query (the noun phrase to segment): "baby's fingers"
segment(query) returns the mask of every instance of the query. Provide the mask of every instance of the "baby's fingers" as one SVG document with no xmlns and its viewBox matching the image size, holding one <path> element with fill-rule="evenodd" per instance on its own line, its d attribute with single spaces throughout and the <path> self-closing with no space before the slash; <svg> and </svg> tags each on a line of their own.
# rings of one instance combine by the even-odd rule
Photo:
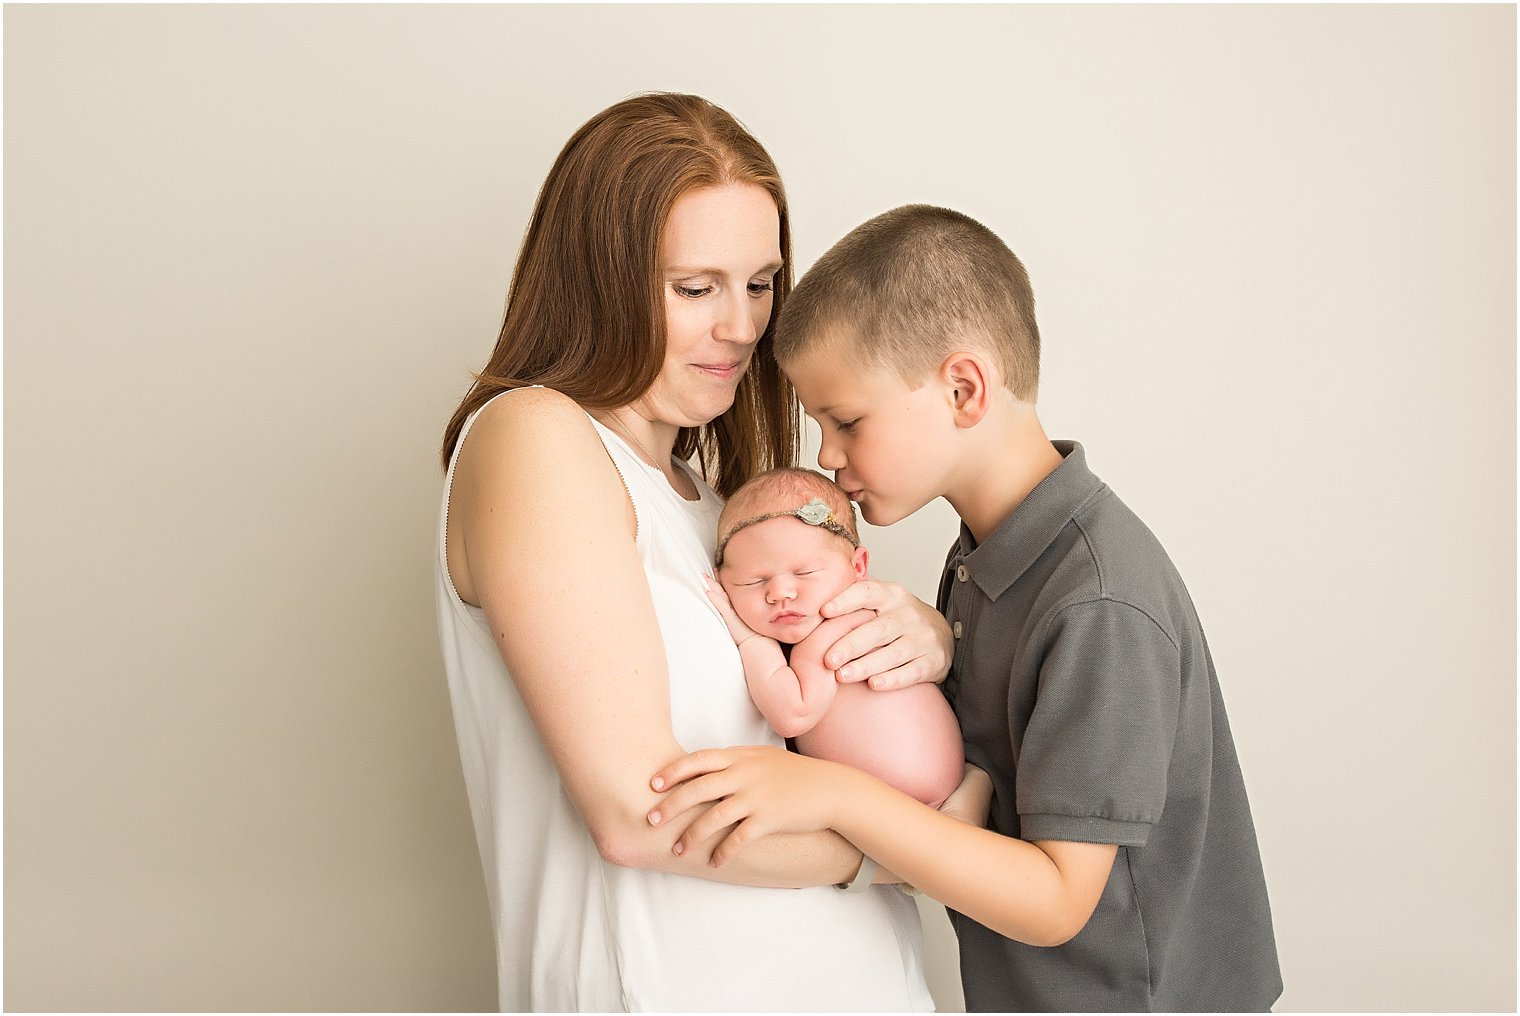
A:
<svg viewBox="0 0 1520 1016">
<path fill-rule="evenodd" d="M 726 592 L 721 585 L 714 581 L 711 577 L 704 574 L 702 578 L 703 587 L 709 601 L 722 612 L 730 607 L 730 602 Z"/>
</svg>

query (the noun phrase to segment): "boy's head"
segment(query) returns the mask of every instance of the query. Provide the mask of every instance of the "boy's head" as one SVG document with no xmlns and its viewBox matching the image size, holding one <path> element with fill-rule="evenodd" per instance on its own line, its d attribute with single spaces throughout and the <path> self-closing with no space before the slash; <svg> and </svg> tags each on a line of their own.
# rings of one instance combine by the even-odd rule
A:
<svg viewBox="0 0 1520 1016">
<path fill-rule="evenodd" d="M 1039 340 L 1032 291 L 1022 263 L 992 231 L 959 212 L 925 205 L 909 205 L 884 213 L 855 228 L 823 255 L 797 284 L 776 325 L 776 354 L 807 412 L 823 430 L 818 464 L 835 472 L 837 481 L 873 525 L 890 525 L 961 483 L 977 463 L 966 463 L 953 439 L 981 421 L 995 401 L 1033 405 L 1038 385 Z"/>
<path fill-rule="evenodd" d="M 920 204 L 903 206 L 874 217 L 852 230 L 817 260 L 794 289 L 776 325 L 775 352 L 784 366 L 822 344 L 865 367 L 887 367 L 914 389 L 957 348 L 977 347 L 991 357 L 1005 387 L 1024 402 L 1035 402 L 1039 370 L 1039 340 L 1032 289 L 1023 264 L 995 233 L 970 217 L 949 209 Z"/>
<path fill-rule="evenodd" d="M 798 643 L 822 623 L 821 607 L 850 584 L 866 576 L 869 554 L 858 542 L 853 509 L 843 490 L 821 474 L 808 469 L 786 468 L 765 472 L 747 482 L 728 501 L 718 521 L 717 576 L 738 616 L 756 632 L 789 644 Z"/>
</svg>

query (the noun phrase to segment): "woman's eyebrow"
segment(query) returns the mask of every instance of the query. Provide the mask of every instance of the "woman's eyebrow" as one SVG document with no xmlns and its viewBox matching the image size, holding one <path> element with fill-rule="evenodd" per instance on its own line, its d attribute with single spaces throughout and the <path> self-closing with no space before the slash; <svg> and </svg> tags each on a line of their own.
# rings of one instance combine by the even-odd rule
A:
<svg viewBox="0 0 1520 1016">
<path fill-rule="evenodd" d="M 706 274 L 721 275 L 726 274 L 724 270 L 714 266 L 680 265 L 666 265 L 663 270 L 668 274 L 677 275 L 695 275 Z M 751 274 L 773 274 L 783 268 L 783 262 L 778 260 L 764 265 Z"/>
</svg>

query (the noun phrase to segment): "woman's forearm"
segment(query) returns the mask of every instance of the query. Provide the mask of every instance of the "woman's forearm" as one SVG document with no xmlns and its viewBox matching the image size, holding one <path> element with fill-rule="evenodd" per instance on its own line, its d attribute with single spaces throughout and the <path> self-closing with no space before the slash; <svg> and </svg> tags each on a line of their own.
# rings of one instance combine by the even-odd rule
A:
<svg viewBox="0 0 1520 1016">
<path fill-rule="evenodd" d="M 643 826 L 630 836 L 631 849 L 610 860 L 625 866 L 657 870 L 728 883 L 767 887 L 792 888 L 836 884 L 849 881 L 859 868 L 862 852 L 842 836 L 832 831 L 774 834 L 757 840 L 739 856 L 718 868 L 710 864 L 712 849 L 723 837 L 722 832 L 677 854 L 673 848 L 689 825 L 709 809 L 701 806 L 677 818 L 675 822 L 655 826 L 641 813 L 638 819 Z"/>
</svg>

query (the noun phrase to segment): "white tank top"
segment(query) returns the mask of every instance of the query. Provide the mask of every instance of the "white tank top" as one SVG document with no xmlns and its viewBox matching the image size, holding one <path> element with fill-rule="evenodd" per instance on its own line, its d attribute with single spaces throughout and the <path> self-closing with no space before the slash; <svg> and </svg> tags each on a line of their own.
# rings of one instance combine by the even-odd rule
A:
<svg viewBox="0 0 1520 1016">
<path fill-rule="evenodd" d="M 475 416 L 462 429 L 448 472 L 438 532 L 436 580 L 439 630 L 461 758 L 495 929 L 501 1011 L 933 1011 L 923 976 L 920 922 L 914 902 L 888 886 L 850 895 L 831 887 L 790 890 L 734 886 L 681 875 L 616 867 L 603 861 L 571 802 L 502 660 L 481 610 L 460 600 L 447 572 L 446 523 L 454 465 Z M 637 519 L 636 544 L 650 583 L 669 668 L 673 731 L 685 749 L 782 742 L 766 725 L 747 694 L 737 650 L 701 588 L 701 577 L 710 567 L 721 500 L 688 466 L 700 498 L 688 503 L 615 433 L 592 420 L 628 491 Z"/>
</svg>

